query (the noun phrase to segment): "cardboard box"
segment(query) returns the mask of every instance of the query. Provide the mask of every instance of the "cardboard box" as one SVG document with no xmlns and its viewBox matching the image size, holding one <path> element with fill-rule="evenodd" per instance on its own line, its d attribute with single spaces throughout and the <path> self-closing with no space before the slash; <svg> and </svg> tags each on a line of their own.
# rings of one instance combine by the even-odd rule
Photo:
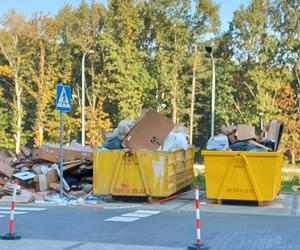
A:
<svg viewBox="0 0 300 250">
<path fill-rule="evenodd" d="M 244 140 L 255 139 L 256 137 L 255 132 L 255 128 L 254 126 L 250 126 L 243 124 L 238 124 L 237 129 L 236 136 L 238 141 Z"/>
<path fill-rule="evenodd" d="M 26 147 L 21 147 L 21 150 L 22 152 L 26 157 L 27 158 L 31 156 L 31 149 L 30 149 Z"/>
<path fill-rule="evenodd" d="M 36 176 L 35 181 L 37 182 L 36 189 L 41 192 L 48 190 L 50 186 L 50 183 L 54 183 L 58 182 L 58 178 L 56 173 L 54 169 L 49 168 L 47 174 L 44 174 L 42 173 Z"/>
<path fill-rule="evenodd" d="M 35 148 L 33 151 L 32 156 L 32 160 L 38 162 L 42 161 L 41 162 L 45 161 L 54 163 L 58 162 L 59 156 L 57 153 L 50 149 L 44 148 Z"/>
<path fill-rule="evenodd" d="M 0 160 L 6 158 L 11 158 L 11 156 L 8 151 L 9 150 L 1 150 L 0 153 Z"/>
<path fill-rule="evenodd" d="M 93 160 L 92 150 L 93 149 L 88 146 L 64 146 L 64 161 L 70 161 L 78 159 L 85 160 L 89 160 L 89 161 Z M 45 151 L 52 154 L 56 159 L 56 161 L 52 161 L 55 159 L 49 156 L 48 161 L 53 160 L 50 162 L 55 162 L 55 163 L 59 161 L 60 153 L 60 145 L 58 144 L 45 144 L 39 149 L 43 152 Z M 46 157 L 44 154 L 42 156 Z"/>
<path fill-rule="evenodd" d="M 275 151 L 277 151 L 279 147 L 281 140 L 281 139 L 283 132 L 284 127 L 282 123 L 275 121 L 277 120 L 273 120 L 269 123 L 267 123 L 267 124 L 264 128 L 263 135 L 266 137 L 262 139 L 272 141 L 275 143 L 274 150 Z"/>
<path fill-rule="evenodd" d="M 35 182 L 34 184 L 34 179 L 36 176 L 37 175 L 33 173 L 28 171 L 22 171 L 24 172 L 20 172 L 13 175 L 14 179 L 17 179 L 20 185 L 21 185 L 28 188 L 34 188 Z"/>
<path fill-rule="evenodd" d="M 161 146 L 163 142 L 174 127 L 174 124 L 172 120 L 166 117 L 161 114 L 151 110 L 145 113 L 144 115 L 137 123 L 129 132 L 123 141 L 126 148 L 133 149 L 156 150 Z"/>
<path fill-rule="evenodd" d="M 232 134 L 227 135 L 228 139 L 230 143 L 231 144 L 235 143 L 237 140 L 235 134 L 232 133 Z"/>
<path fill-rule="evenodd" d="M 31 150 L 25 147 L 23 147 L 19 150 L 21 151 L 16 155 L 18 156 L 16 156 L 19 161 L 24 161 L 28 158 L 29 158 L 31 154 Z"/>
<path fill-rule="evenodd" d="M 15 170 L 12 166 L 13 164 L 13 159 L 11 158 L 4 158 L 0 159 L 0 173 L 6 175 L 4 176 L 10 177 L 12 176 Z"/>
<path fill-rule="evenodd" d="M 237 126 L 233 126 L 227 127 L 224 125 L 222 125 L 221 130 L 222 134 L 223 134 L 227 136 L 231 134 L 234 134 L 236 132 L 237 128 Z"/>
<path fill-rule="evenodd" d="M 51 189 L 58 191 L 60 191 L 60 185 L 57 183 L 50 183 L 49 186 Z"/>
<path fill-rule="evenodd" d="M 55 170 L 53 169 L 49 169 L 47 175 L 46 174 L 47 178 L 47 184 L 49 187 L 50 183 L 55 182 L 59 181 L 58 180 L 58 177 Z"/>
<path fill-rule="evenodd" d="M 231 144 L 232 144 L 237 141 L 236 135 L 234 134 L 236 134 L 237 126 L 233 126 L 227 127 L 224 125 L 222 125 L 221 130 L 222 134 L 226 135 L 227 136 L 230 143 Z"/>
<path fill-rule="evenodd" d="M 28 193 L 24 194 L 16 195 L 16 198 L 15 203 L 29 203 L 34 201 L 34 198 L 32 194 L 31 193 Z M 12 196 L 4 196 L 0 199 L 0 203 L 10 203 L 12 199 Z"/>
<path fill-rule="evenodd" d="M 47 190 L 48 188 L 47 182 L 47 178 L 45 174 L 41 174 L 36 177 L 38 177 L 39 191 L 42 192 Z"/>
</svg>

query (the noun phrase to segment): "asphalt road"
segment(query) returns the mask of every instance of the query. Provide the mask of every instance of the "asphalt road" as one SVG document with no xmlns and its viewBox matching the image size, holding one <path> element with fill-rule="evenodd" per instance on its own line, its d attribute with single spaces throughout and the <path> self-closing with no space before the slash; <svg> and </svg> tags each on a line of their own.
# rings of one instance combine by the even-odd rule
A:
<svg viewBox="0 0 300 250">
<path fill-rule="evenodd" d="M 159 250 L 169 250 L 184 249 L 195 242 L 195 214 L 193 208 L 193 202 L 188 200 L 174 200 L 158 206 L 141 206 L 141 204 L 124 203 L 116 204 L 103 208 L 89 208 L 61 206 L 38 206 L 32 205 L 28 207 L 43 207 L 48 209 L 40 211 L 28 211 L 24 214 L 17 214 L 15 218 L 15 232 L 21 235 L 23 239 L 16 241 L 0 241 L 0 249 L 6 249 L 13 250 L 17 249 L 28 250 L 40 249 L 79 250 L 88 249 Z M 263 209 L 250 207 L 230 206 L 216 206 L 203 207 L 201 214 L 202 225 L 201 229 L 202 241 L 212 249 L 241 250 L 279 250 L 300 249 L 300 219 L 296 213 L 284 214 L 274 214 L 274 208 L 270 210 L 269 216 Z M 7 233 L 9 216 L 5 215 L 0 220 L 0 232 Z M 262 212 L 262 214 L 253 213 L 254 209 Z M 17 206 L 19 213 L 24 206 Z M 0 207 L 0 212 L 5 210 Z M 240 213 L 247 210 L 248 212 Z"/>
</svg>

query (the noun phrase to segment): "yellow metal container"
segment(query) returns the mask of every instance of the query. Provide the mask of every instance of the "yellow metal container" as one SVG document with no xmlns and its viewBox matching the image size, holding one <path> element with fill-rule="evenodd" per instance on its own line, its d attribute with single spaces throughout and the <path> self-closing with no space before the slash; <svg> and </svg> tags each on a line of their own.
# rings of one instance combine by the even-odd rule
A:
<svg viewBox="0 0 300 250">
<path fill-rule="evenodd" d="M 206 181 L 206 190 L 207 198 L 214 198 L 220 203 L 222 199 L 235 200 L 254 200 L 262 204 L 263 201 L 272 201 L 279 192 L 281 187 L 281 169 L 283 162 L 283 154 L 276 152 L 248 152 L 226 151 L 202 151 L 201 153 L 204 158 Z"/>
<path fill-rule="evenodd" d="M 191 185 L 193 176 L 194 148 L 170 152 L 158 151 L 151 151 L 133 150 L 134 151 L 119 150 L 93 151 L 93 193 L 102 195 L 107 194 L 119 196 L 137 196 L 160 197 L 166 197 L 190 185 Z"/>
</svg>

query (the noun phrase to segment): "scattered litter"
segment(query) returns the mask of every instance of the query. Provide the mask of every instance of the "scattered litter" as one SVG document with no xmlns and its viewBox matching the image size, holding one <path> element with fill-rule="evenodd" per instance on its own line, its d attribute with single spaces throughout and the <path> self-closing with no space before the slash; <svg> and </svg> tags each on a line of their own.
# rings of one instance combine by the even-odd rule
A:
<svg viewBox="0 0 300 250">
<path fill-rule="evenodd" d="M 84 200 L 80 198 L 78 199 L 71 199 L 67 197 L 60 198 L 59 194 L 52 194 L 54 195 L 50 195 L 46 197 L 45 198 L 44 203 L 52 203 L 64 206 L 75 205 L 82 205 L 84 204 Z M 36 202 L 39 203 L 43 203 L 41 202 Z"/>
</svg>

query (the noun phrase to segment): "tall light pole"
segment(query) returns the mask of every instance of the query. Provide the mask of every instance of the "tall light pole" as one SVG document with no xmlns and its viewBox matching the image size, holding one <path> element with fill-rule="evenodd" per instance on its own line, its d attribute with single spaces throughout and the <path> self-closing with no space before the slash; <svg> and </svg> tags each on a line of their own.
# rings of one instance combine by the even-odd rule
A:
<svg viewBox="0 0 300 250">
<path fill-rule="evenodd" d="M 197 45 L 195 44 L 193 45 L 194 49 L 194 55 L 193 72 L 192 86 L 191 101 L 190 118 L 190 123 L 189 138 L 190 136 L 189 141 L 190 145 L 192 145 L 193 141 L 193 120 L 194 112 L 195 94 L 195 85 L 196 71 L 197 53 Z"/>
<path fill-rule="evenodd" d="M 205 48 L 206 52 L 210 55 L 212 64 L 212 88 L 211 105 L 211 137 L 215 136 L 214 135 L 214 131 L 215 115 L 215 65 L 212 50 L 212 46 L 205 46 Z"/>
<path fill-rule="evenodd" d="M 85 146 L 85 58 L 86 54 L 94 53 L 94 51 L 93 50 L 89 50 L 84 53 L 82 59 L 82 146 Z"/>
</svg>

